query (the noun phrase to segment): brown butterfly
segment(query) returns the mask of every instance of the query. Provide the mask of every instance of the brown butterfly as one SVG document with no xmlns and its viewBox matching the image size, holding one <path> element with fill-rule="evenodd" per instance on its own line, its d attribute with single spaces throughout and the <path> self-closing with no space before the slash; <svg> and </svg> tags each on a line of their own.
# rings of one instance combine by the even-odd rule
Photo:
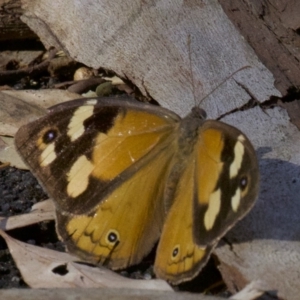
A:
<svg viewBox="0 0 300 300">
<path fill-rule="evenodd" d="M 57 215 L 57 232 L 66 245 L 68 250 L 86 261 L 104 265 L 112 269 L 121 269 L 139 263 L 159 240 L 154 268 L 157 276 L 176 284 L 190 279 L 197 275 L 206 262 L 217 241 L 239 220 L 249 211 L 254 204 L 258 192 L 259 172 L 255 152 L 247 137 L 236 128 L 215 120 L 205 120 L 205 112 L 195 106 L 189 115 L 182 119 L 171 111 L 160 107 L 138 102 L 128 97 L 85 99 L 71 101 L 52 107 L 46 116 L 20 128 L 15 138 L 16 146 L 23 159 L 55 202 Z"/>
</svg>

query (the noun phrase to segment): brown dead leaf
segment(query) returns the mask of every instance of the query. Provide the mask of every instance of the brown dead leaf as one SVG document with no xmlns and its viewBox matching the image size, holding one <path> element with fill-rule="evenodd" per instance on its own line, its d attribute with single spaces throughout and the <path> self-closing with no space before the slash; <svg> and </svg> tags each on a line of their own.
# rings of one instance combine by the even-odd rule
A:
<svg viewBox="0 0 300 300">
<path fill-rule="evenodd" d="M 34 205 L 29 213 L 8 217 L 0 217 L 0 229 L 3 230 L 9 230 L 26 226 L 37 223 L 42 221 L 51 220 L 55 219 L 55 208 L 52 200 L 50 199 L 43 201 L 38 203 Z"/>
<path fill-rule="evenodd" d="M 14 136 L 14 135 L 20 126 L 39 117 L 40 117 L 46 113 L 46 110 L 36 106 L 27 103 L 10 95 L 8 95 L 3 90 L 0 94 L 0 135 Z"/>
<path fill-rule="evenodd" d="M 257 280 L 258 281 L 253 281 L 246 286 L 240 291 L 231 297 L 229 298 L 232 300 L 254 300 L 261 296 L 266 292 L 268 292 L 269 288 L 267 286 L 263 281 Z"/>
<path fill-rule="evenodd" d="M 23 51 L 17 50 L 19 51 L 1 51 L 0 54 L 0 62 L 1 70 L 5 70 L 7 65 L 12 62 L 20 68 L 26 67 L 44 53 L 42 52 L 44 51 L 29 50 L 31 51 Z"/>
<path fill-rule="evenodd" d="M 125 83 L 122 79 L 116 76 L 112 76 L 114 77 L 103 77 L 103 79 L 104 79 L 111 82 L 113 86 L 114 85 L 115 86 L 120 85 L 124 85 Z"/>
<path fill-rule="evenodd" d="M 8 95 L 32 105 L 45 109 L 57 104 L 70 100 L 82 97 L 78 94 L 69 92 L 65 90 L 51 89 L 47 89 L 45 90 L 21 90 L 23 91 L 10 90 L 2 91 L 3 94 Z"/>
<path fill-rule="evenodd" d="M 34 299 L 53 300 L 55 299 L 60 300 L 64 299 L 69 300 L 79 300 L 83 299 L 94 300 L 105 300 L 109 299 L 118 300 L 194 300 L 224 300 L 224 298 L 213 296 L 208 296 L 203 294 L 183 293 L 175 293 L 171 291 L 139 290 L 140 289 L 128 289 L 100 288 L 90 288 L 86 289 L 78 288 L 74 288 L 70 289 L 4 289 L 0 290 L 0 298 L 7 300 L 30 300 Z"/>
<path fill-rule="evenodd" d="M 20 271 L 25 282 L 33 288 L 66 288 L 81 287 L 85 288 L 98 287 L 127 288 L 138 289 L 151 289 L 169 291 L 173 289 L 164 281 L 160 280 L 136 280 L 123 277 L 103 267 L 94 267 L 76 263 L 77 259 L 69 254 L 39 247 L 24 243 L 12 238 L 0 229 L 0 234 L 5 240 L 17 266 Z"/>
<path fill-rule="evenodd" d="M 14 142 L 14 138 L 5 136 L 0 136 L 0 161 L 3 163 L 8 163 L 12 166 L 16 167 L 20 169 L 28 169 L 28 168 L 20 157 L 15 148 Z"/>
</svg>

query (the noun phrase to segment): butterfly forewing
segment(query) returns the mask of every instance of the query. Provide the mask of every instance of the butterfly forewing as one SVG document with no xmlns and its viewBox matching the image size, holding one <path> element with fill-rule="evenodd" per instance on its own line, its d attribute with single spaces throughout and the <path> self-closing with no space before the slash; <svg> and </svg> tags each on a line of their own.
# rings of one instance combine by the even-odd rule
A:
<svg viewBox="0 0 300 300">
<path fill-rule="evenodd" d="M 213 121 L 206 121 L 201 128 L 196 149 L 196 170 L 195 174 L 197 185 L 197 194 L 193 202 L 193 215 L 194 223 L 193 230 L 196 243 L 201 246 L 213 244 L 218 240 L 239 220 L 249 211 L 254 204 L 258 193 L 258 186 L 259 180 L 258 169 L 258 165 L 254 150 L 251 144 L 245 135 L 235 128 L 224 123 L 211 120 Z"/>
<path fill-rule="evenodd" d="M 124 180 L 138 170 L 145 160 L 144 156 L 150 158 L 155 148 L 164 144 L 167 137 L 171 134 L 178 117 L 174 114 L 164 114 L 165 110 L 157 108 L 152 112 L 148 112 L 145 105 L 136 101 L 132 101 L 114 100 L 110 101 L 105 99 L 76 100 L 62 104 L 51 109 L 48 115 L 20 128 L 15 138 L 17 149 L 34 174 L 45 188 L 50 196 L 55 200 L 56 207 L 63 213 L 78 214 L 88 213 L 96 207 L 102 199 L 119 185 Z"/>
</svg>

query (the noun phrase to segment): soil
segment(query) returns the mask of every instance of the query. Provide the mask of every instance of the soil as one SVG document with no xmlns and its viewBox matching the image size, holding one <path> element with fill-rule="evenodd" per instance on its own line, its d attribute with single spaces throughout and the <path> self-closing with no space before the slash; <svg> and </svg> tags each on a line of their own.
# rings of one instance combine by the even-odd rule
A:
<svg viewBox="0 0 300 300">
<path fill-rule="evenodd" d="M 29 212 L 33 204 L 48 198 L 36 180 L 30 172 L 16 169 L 16 168 L 10 167 L 0 170 L 0 217 L 6 217 L 25 213 Z M 58 241 L 55 231 L 54 221 L 44 222 L 14 230 L 8 231 L 8 234 L 17 239 L 28 243 L 58 250 L 63 250 L 63 247 L 60 241 Z M 0 236 L 0 288 L 22 288 L 27 287 L 11 256 L 3 239 Z"/>
</svg>

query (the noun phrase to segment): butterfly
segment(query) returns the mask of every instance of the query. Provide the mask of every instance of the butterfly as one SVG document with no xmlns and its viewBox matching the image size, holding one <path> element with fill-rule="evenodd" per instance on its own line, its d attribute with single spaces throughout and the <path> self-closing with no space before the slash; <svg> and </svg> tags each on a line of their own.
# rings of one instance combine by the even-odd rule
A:
<svg viewBox="0 0 300 300">
<path fill-rule="evenodd" d="M 69 251 L 85 261 L 107 266 L 112 269 L 122 269 L 140 262 L 158 242 L 154 267 L 157 276 L 174 284 L 189 280 L 196 276 L 205 264 L 218 241 L 235 223 L 246 215 L 254 204 L 258 193 L 259 173 L 255 150 L 246 136 L 236 128 L 216 120 L 205 120 L 205 112 L 196 106 L 184 119 L 166 108 L 138 102 L 127 96 L 74 100 L 51 107 L 47 115 L 20 128 L 15 137 L 16 148 L 25 162 L 55 203 L 57 232 Z"/>
</svg>

